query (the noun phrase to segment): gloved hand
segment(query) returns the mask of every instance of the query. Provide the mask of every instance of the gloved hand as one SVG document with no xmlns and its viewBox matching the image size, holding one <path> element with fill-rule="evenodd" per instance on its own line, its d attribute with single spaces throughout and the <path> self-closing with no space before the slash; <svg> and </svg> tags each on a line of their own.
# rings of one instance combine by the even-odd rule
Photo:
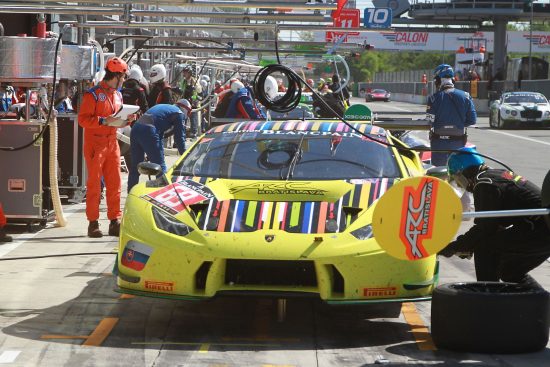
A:
<svg viewBox="0 0 550 367">
<path fill-rule="evenodd" d="M 123 120 L 119 118 L 111 116 L 107 117 L 106 117 L 103 123 L 103 125 L 107 126 L 116 127 L 118 128 L 127 126 L 129 123 L 129 121 L 127 120 Z"/>
<path fill-rule="evenodd" d="M 454 241 L 448 244 L 448 245 L 438 253 L 440 255 L 449 258 L 453 256 L 457 256 L 462 259 L 469 259 L 473 256 L 473 251 L 462 248 L 461 247 L 457 241 Z"/>
</svg>

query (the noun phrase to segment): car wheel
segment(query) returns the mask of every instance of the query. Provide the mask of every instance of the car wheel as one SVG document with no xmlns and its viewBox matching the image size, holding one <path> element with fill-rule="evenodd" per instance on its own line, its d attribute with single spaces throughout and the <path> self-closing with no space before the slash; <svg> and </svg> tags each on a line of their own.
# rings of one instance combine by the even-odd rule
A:
<svg viewBox="0 0 550 367">
<path fill-rule="evenodd" d="M 534 352 L 545 348 L 549 339 L 550 315 L 550 294 L 543 289 L 532 285 L 498 282 L 473 282 L 469 283 L 452 283 L 439 286 L 434 290 L 432 298 L 431 323 L 431 331 L 433 340 L 437 348 L 461 351 L 489 353 L 511 353 Z"/>
<path fill-rule="evenodd" d="M 387 102 L 391 101 L 388 99 L 383 100 L 386 102 Z"/>
<path fill-rule="evenodd" d="M 495 128 L 496 126 L 495 122 L 494 121 L 494 115 L 495 113 L 491 110 L 490 109 L 489 118 L 489 125 L 491 128 Z"/>
<path fill-rule="evenodd" d="M 505 123 L 502 119 L 499 111 L 497 118 L 497 122 L 496 127 L 499 129 L 504 129 L 505 127 Z"/>
</svg>

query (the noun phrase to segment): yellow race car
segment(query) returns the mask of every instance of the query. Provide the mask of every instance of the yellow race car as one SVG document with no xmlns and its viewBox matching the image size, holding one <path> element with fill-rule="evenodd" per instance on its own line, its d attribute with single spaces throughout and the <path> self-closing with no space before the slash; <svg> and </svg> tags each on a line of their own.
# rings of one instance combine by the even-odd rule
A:
<svg viewBox="0 0 550 367">
<path fill-rule="evenodd" d="M 213 128 L 196 141 L 165 175 L 135 186 L 127 198 L 122 224 L 116 268 L 119 292 L 147 296 L 193 300 L 207 299 L 222 295 L 314 296 L 329 303 L 349 303 L 424 300 L 429 298 L 437 280 L 438 269 L 435 255 L 413 262 L 393 258 L 380 248 L 372 231 L 372 214 L 378 198 L 396 182 L 407 177 L 423 175 L 424 169 L 418 155 L 382 128 L 364 123 L 352 123 L 353 129 L 339 121 L 255 121 L 234 123 Z M 160 173 L 160 166 L 142 162 L 140 172 L 154 175 Z"/>
</svg>

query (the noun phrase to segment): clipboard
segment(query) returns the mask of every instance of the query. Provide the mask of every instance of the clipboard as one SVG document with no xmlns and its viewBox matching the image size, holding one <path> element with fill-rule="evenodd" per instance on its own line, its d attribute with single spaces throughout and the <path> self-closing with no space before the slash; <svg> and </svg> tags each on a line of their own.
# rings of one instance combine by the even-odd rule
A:
<svg viewBox="0 0 550 367">
<path fill-rule="evenodd" d="M 115 114 L 113 116 L 125 121 L 127 120 L 129 115 L 137 113 L 139 111 L 140 107 L 136 105 L 124 104 L 123 104 L 120 110 Z"/>
</svg>

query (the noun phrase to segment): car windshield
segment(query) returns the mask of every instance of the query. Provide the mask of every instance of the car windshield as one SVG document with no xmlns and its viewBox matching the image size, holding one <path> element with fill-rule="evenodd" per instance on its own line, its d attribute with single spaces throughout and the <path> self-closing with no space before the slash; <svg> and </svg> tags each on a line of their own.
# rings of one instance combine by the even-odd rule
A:
<svg viewBox="0 0 550 367">
<path fill-rule="evenodd" d="M 388 177 L 393 178 L 401 176 L 393 151 L 386 146 L 355 133 L 321 133 L 317 131 L 266 131 L 244 132 L 222 132 L 207 134 L 174 169 L 173 175 L 182 176 L 195 176 L 236 179 L 277 180 L 321 180 Z M 384 137 L 377 137 L 385 141 Z"/>
<path fill-rule="evenodd" d="M 374 91 L 373 89 L 373 93 L 386 93 L 386 91 L 384 90 L 379 89 L 375 89 Z"/>
<path fill-rule="evenodd" d="M 547 103 L 547 101 L 544 96 L 543 96 L 539 94 L 512 94 L 514 95 L 509 95 L 504 97 L 504 103 L 514 104 L 521 103 Z"/>
</svg>

